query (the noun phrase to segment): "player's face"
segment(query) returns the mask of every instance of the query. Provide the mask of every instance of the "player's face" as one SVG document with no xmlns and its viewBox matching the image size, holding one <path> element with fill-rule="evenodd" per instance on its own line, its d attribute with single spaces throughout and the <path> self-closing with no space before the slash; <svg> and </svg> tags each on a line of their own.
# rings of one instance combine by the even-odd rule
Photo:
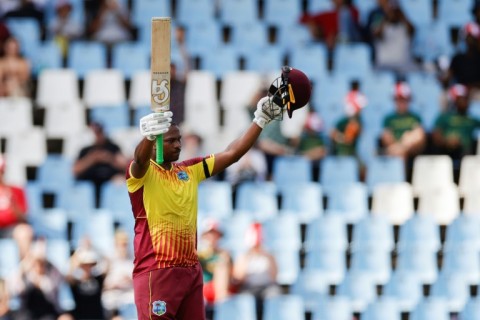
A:
<svg viewBox="0 0 480 320">
<path fill-rule="evenodd" d="M 164 134 L 163 140 L 163 144 L 164 162 L 173 162 L 178 160 L 180 155 L 181 149 L 181 136 L 179 128 L 176 126 L 171 126 L 168 132 Z"/>
</svg>

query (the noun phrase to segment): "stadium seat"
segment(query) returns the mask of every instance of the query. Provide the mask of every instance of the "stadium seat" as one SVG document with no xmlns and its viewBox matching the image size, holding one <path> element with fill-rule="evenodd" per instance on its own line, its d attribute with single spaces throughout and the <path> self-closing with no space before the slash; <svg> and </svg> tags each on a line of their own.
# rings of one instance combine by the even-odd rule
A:
<svg viewBox="0 0 480 320">
<path fill-rule="evenodd" d="M 414 36 L 412 49 L 414 54 L 422 58 L 426 62 L 433 62 L 437 59 L 443 57 L 451 57 L 455 50 L 451 40 L 451 35 L 448 27 L 442 20 L 425 25 L 417 26 Z"/>
<path fill-rule="evenodd" d="M 268 45 L 260 48 L 249 50 L 243 55 L 244 60 L 244 66 L 245 70 L 257 72 L 263 75 L 267 75 L 274 72 L 278 72 L 284 64 L 285 52 L 280 46 L 274 45 Z"/>
<path fill-rule="evenodd" d="M 292 214 L 283 214 L 267 220 L 263 224 L 263 238 L 264 244 L 267 249 L 272 251 L 293 250 L 300 250 L 302 245 L 300 223 L 297 217 Z"/>
<path fill-rule="evenodd" d="M 222 78 L 222 85 L 220 91 L 220 102 L 224 110 L 235 109 L 241 109 L 246 110 L 247 106 L 251 103 L 252 98 L 259 92 L 259 88 L 262 84 L 262 78 L 260 74 L 256 72 L 234 71 L 225 74 Z"/>
<path fill-rule="evenodd" d="M 189 28 L 191 24 L 202 23 L 211 21 L 215 20 L 215 8 L 214 1 L 210 0 L 179 0 L 177 2 L 176 17 L 179 23 L 186 26 Z"/>
<path fill-rule="evenodd" d="M 311 36 L 310 32 L 306 26 L 299 24 L 295 22 L 291 24 L 281 24 L 276 27 L 276 38 L 274 44 L 283 50 L 287 53 L 290 53 L 293 48 L 300 47 L 304 47 L 311 43 Z"/>
<path fill-rule="evenodd" d="M 398 225 L 404 224 L 407 220 L 413 216 L 414 212 L 414 201 L 413 192 L 410 184 L 406 182 L 399 182 L 401 183 L 382 184 L 378 185 L 373 189 L 372 198 L 372 207 L 371 211 L 372 215 L 377 215 L 384 216 L 389 220 L 391 224 Z"/>
<path fill-rule="evenodd" d="M 422 284 L 419 279 L 416 275 L 407 271 L 394 270 L 389 280 L 384 287 L 384 296 L 392 298 L 396 300 L 398 304 L 398 307 L 401 312 L 410 312 L 417 304 L 421 300 L 423 295 L 423 291 Z"/>
<path fill-rule="evenodd" d="M 47 247 L 46 248 L 47 259 L 61 272 L 64 274 L 68 274 L 69 270 L 70 262 L 70 245 L 67 239 L 48 239 L 46 243 Z"/>
<path fill-rule="evenodd" d="M 123 304 L 119 309 L 119 315 L 123 318 L 121 319 L 130 320 L 136 320 L 138 316 L 137 313 L 137 308 L 135 304 L 133 303 L 129 303 L 127 304 Z"/>
<path fill-rule="evenodd" d="M 367 134 L 375 136 L 377 142 L 383 131 L 384 127 L 384 121 L 388 113 L 390 102 L 383 103 L 382 106 L 377 102 L 371 105 L 369 100 L 368 103 L 362 110 L 360 114 L 360 118 L 362 122 L 362 134 Z"/>
<path fill-rule="evenodd" d="M 364 163 L 368 163 L 374 158 L 378 156 L 378 136 L 371 132 L 367 131 L 363 131 L 360 135 L 356 148 L 356 153 L 358 154 L 358 158 Z"/>
<path fill-rule="evenodd" d="M 453 163 L 451 158 L 445 155 L 420 155 L 415 158 L 413 166 L 412 180 L 412 184 L 414 192 L 417 195 L 429 190 L 445 186 L 450 187 L 453 183 Z"/>
<path fill-rule="evenodd" d="M 417 247 L 429 251 L 436 252 L 441 249 L 440 229 L 438 224 L 432 216 L 426 215 L 417 215 L 419 214 L 413 216 L 409 219 L 400 227 L 397 245 L 397 249 L 400 250 Z"/>
<path fill-rule="evenodd" d="M 305 308 L 302 299 L 298 296 L 287 294 L 272 297 L 268 297 L 264 300 L 263 319 L 266 320 L 305 320 Z"/>
<path fill-rule="evenodd" d="M 218 80 L 222 79 L 228 72 L 237 71 L 239 70 L 239 54 L 232 45 L 221 45 L 215 49 L 215 56 L 210 53 L 201 55 L 201 70 L 212 72 Z"/>
<path fill-rule="evenodd" d="M 323 214 L 323 195 L 321 186 L 315 182 L 306 183 L 297 185 L 293 188 L 287 189 L 280 192 L 282 200 L 281 205 L 281 209 L 295 214 L 299 219 L 301 223 L 308 223 L 315 219 Z"/>
<path fill-rule="evenodd" d="M 423 125 L 426 131 L 430 132 L 433 129 L 436 118 L 441 111 L 441 103 L 442 89 L 437 79 L 431 76 L 420 73 L 416 73 L 412 72 L 407 75 L 407 80 L 412 90 L 412 95 L 411 110 L 417 113 L 421 117 Z"/>
<path fill-rule="evenodd" d="M 302 10 L 300 2 L 293 0 L 266 0 L 264 3 L 263 20 L 268 24 L 277 27 L 281 25 L 292 25 L 297 23 L 300 16 L 301 16 Z"/>
<path fill-rule="evenodd" d="M 145 21 L 150 21 L 154 17 L 172 17 L 172 12 L 169 1 L 145 0 L 138 0 L 133 3 L 131 14 L 131 18 L 133 23 L 140 25 Z"/>
<path fill-rule="evenodd" d="M 247 231 L 254 220 L 253 216 L 249 212 L 243 211 L 235 211 L 232 217 L 229 218 L 225 223 L 221 225 L 224 235 L 220 242 L 221 242 L 221 247 L 226 249 L 231 253 L 233 257 L 237 257 L 241 253 L 245 252 L 248 248 L 248 244 L 245 238 Z"/>
<path fill-rule="evenodd" d="M 219 108 L 217 98 L 217 91 L 215 74 L 208 71 L 191 71 L 188 75 L 188 80 L 185 91 L 185 125 L 193 131 L 203 137 L 204 137 L 210 134 L 216 134 L 220 129 Z"/>
<path fill-rule="evenodd" d="M 333 72 L 340 74 L 350 79 L 357 79 L 363 77 L 363 76 L 372 72 L 371 49 L 369 45 L 360 43 L 353 44 L 341 44 L 336 46 L 333 55 Z"/>
<path fill-rule="evenodd" d="M 130 127 L 129 109 L 127 104 L 121 104 L 121 105 L 109 107 L 96 107 L 90 108 L 90 120 L 101 124 L 104 130 L 108 135 L 112 135 L 115 131 L 120 130 L 126 129 Z"/>
<path fill-rule="evenodd" d="M 44 70 L 51 69 L 59 69 L 63 67 L 63 59 L 61 50 L 56 42 L 48 41 L 43 43 L 39 46 L 36 54 L 32 59 L 32 73 L 36 76 Z"/>
<path fill-rule="evenodd" d="M 300 156 L 283 156 L 281 157 L 276 157 L 273 162 L 272 177 L 273 181 L 280 192 L 287 192 L 292 189 L 297 185 L 304 184 L 313 181 L 312 172 L 312 163 L 307 158 Z"/>
<path fill-rule="evenodd" d="M 144 108 L 150 108 L 151 99 L 150 92 L 150 81 L 151 75 L 149 70 L 144 70 L 142 71 L 137 71 L 132 74 L 130 86 L 128 94 L 128 100 L 130 105 L 133 109 Z"/>
<path fill-rule="evenodd" d="M 33 127 L 32 103 L 30 99 L 24 98 L 0 98 L 0 137 L 6 137 L 26 131 Z"/>
<path fill-rule="evenodd" d="M 73 170 L 73 162 L 69 159 L 60 155 L 56 155 L 50 154 L 45 159 L 43 163 L 38 167 L 37 174 L 37 180 L 40 186 L 44 191 L 49 192 L 59 193 L 62 189 L 67 188 L 73 185 L 74 181 Z"/>
<path fill-rule="evenodd" d="M 465 155 L 461 161 L 460 167 L 459 184 L 458 184 L 460 195 L 466 195 L 470 191 L 475 192 L 480 190 L 480 156 L 474 155 Z"/>
<path fill-rule="evenodd" d="M 102 186 L 100 201 L 100 208 L 104 209 L 112 213 L 114 218 L 117 223 L 126 219 L 132 219 L 131 205 L 129 196 L 126 184 L 116 181 L 109 181 Z"/>
<path fill-rule="evenodd" d="M 326 156 L 320 163 L 320 183 L 323 189 L 327 192 L 331 189 L 340 186 L 358 182 L 359 180 L 359 165 L 357 161 L 354 157 L 342 156 Z"/>
<path fill-rule="evenodd" d="M 223 42 L 221 25 L 215 20 L 209 20 L 207 21 L 202 21 L 194 24 L 190 24 L 186 34 L 186 43 L 188 51 L 193 57 L 211 54 L 211 50 L 214 48 L 218 48 Z"/>
<path fill-rule="evenodd" d="M 112 68 L 116 69 L 121 71 L 123 76 L 127 79 L 131 79 L 134 74 L 139 71 L 149 70 L 150 66 L 150 54 L 149 49 L 140 43 L 134 42 L 123 42 L 115 45 L 112 49 Z"/>
<path fill-rule="evenodd" d="M 335 247 L 319 248 L 310 249 L 306 252 L 305 259 L 305 266 L 302 272 L 318 272 L 325 276 L 329 284 L 338 284 L 343 281 L 346 271 L 347 273 L 346 258 L 346 254 L 345 250 L 334 246 Z"/>
<path fill-rule="evenodd" d="M 144 137 L 138 134 L 138 130 L 136 126 L 132 126 L 126 128 L 117 130 L 110 135 L 110 137 L 120 148 L 122 153 L 128 157 L 134 155 L 135 149 L 140 142 Z M 139 119 L 137 119 L 135 123 L 139 123 Z"/>
<path fill-rule="evenodd" d="M 42 34 L 41 27 L 39 23 L 36 19 L 32 18 L 6 18 L 6 24 L 11 34 L 19 41 L 21 53 L 29 59 L 34 59 L 37 53 L 37 49 L 40 47 Z"/>
<path fill-rule="evenodd" d="M 125 103 L 126 101 L 126 95 L 123 74 L 118 70 L 113 70 L 96 70 L 87 72 L 85 76 L 84 91 L 83 99 L 88 108 L 103 107 L 116 107 Z M 101 86 L 102 90 L 98 90 Z"/>
<path fill-rule="evenodd" d="M 368 192 L 366 186 L 362 183 L 353 183 L 351 184 L 341 185 L 327 191 L 328 198 L 327 205 L 327 209 L 333 214 L 337 214 L 341 216 L 350 224 L 355 223 L 360 220 L 368 214 Z"/>
<path fill-rule="evenodd" d="M 326 275 L 321 272 L 318 272 L 314 270 L 302 270 L 299 273 L 297 278 L 290 288 L 290 293 L 301 297 L 304 302 L 305 308 L 307 312 L 312 312 L 316 310 L 319 303 L 323 297 L 329 295 L 329 288 L 330 284 Z M 351 318 L 347 319 L 351 320 Z"/>
<path fill-rule="evenodd" d="M 6 279 L 14 275 L 15 271 L 19 269 L 20 263 L 19 250 L 15 241 L 12 239 L 6 238 L 8 239 L 0 239 L 0 252 L 2 252 L 2 259 L 0 259 L 0 276 L 2 279 Z"/>
<path fill-rule="evenodd" d="M 224 219 L 230 217 L 233 212 L 232 191 L 232 187 L 230 183 L 223 181 L 207 181 L 200 184 L 198 188 L 198 215 L 202 217 L 212 217 L 218 219 Z"/>
<path fill-rule="evenodd" d="M 360 22 L 362 23 L 366 23 L 368 16 L 368 15 L 371 11 L 376 6 L 377 2 L 374 0 L 354 0 L 353 2 L 359 11 L 360 15 Z"/>
<path fill-rule="evenodd" d="M 401 320 L 401 313 L 399 309 L 397 299 L 385 297 L 381 297 L 376 300 L 368 305 L 366 309 L 361 316 L 363 320 L 379 320 L 383 319 L 396 320 Z"/>
<path fill-rule="evenodd" d="M 401 0 L 400 5 L 402 10 L 406 16 L 415 27 L 419 27 L 421 26 L 430 24 L 433 20 L 433 3 L 430 1 Z"/>
<path fill-rule="evenodd" d="M 20 132 L 10 136 L 7 142 L 5 153 L 25 165 L 34 166 L 38 166 L 43 163 L 47 155 L 46 136 L 43 128 L 39 127 L 33 127 L 26 131 Z"/>
<path fill-rule="evenodd" d="M 29 223 L 31 224 L 35 234 L 35 236 L 49 240 L 68 240 L 68 217 L 66 212 L 62 209 L 44 209 L 43 212 L 40 212 L 29 219 Z"/>
<path fill-rule="evenodd" d="M 452 249 L 448 249 L 443 250 L 444 254 L 442 267 L 442 271 L 452 273 L 457 273 L 463 275 L 469 285 L 475 285 L 479 283 L 480 277 L 480 258 L 478 249 L 473 248 L 463 247 L 461 248 Z"/>
<path fill-rule="evenodd" d="M 86 212 L 90 212 L 95 209 L 95 191 L 93 183 L 86 181 L 76 182 L 73 186 L 65 187 L 62 191 L 58 193 L 58 201 L 55 201 L 57 208 L 65 210 L 67 212 L 69 220 L 73 221 L 79 217 Z"/>
<path fill-rule="evenodd" d="M 386 218 L 378 216 L 367 216 L 356 223 L 353 227 L 353 231 L 351 249 L 354 250 L 362 249 L 379 250 L 389 252 L 393 250 L 395 245 L 393 231 L 393 227 Z"/>
<path fill-rule="evenodd" d="M 450 187 L 444 186 L 437 189 L 433 189 L 423 192 L 419 197 L 418 212 L 421 214 L 432 215 L 440 225 L 449 225 L 460 213 L 460 201 L 458 191 L 456 185 L 451 185 Z"/>
<path fill-rule="evenodd" d="M 37 214 L 43 210 L 43 192 L 40 187 L 38 183 L 34 181 L 28 181 L 30 182 L 26 183 L 24 187 L 26 199 L 28 204 L 28 208 L 29 212 L 27 213 L 31 216 Z"/>
<path fill-rule="evenodd" d="M 322 12 L 329 11 L 334 9 L 333 3 L 331 1 L 327 0 L 311 0 L 307 1 L 308 5 L 307 6 L 307 12 L 312 14 L 316 14 Z"/>
<path fill-rule="evenodd" d="M 448 309 L 448 304 L 446 300 L 442 298 L 432 297 L 426 297 L 420 301 L 416 307 L 410 314 L 409 319 L 414 320 L 450 320 L 450 315 Z"/>
<path fill-rule="evenodd" d="M 6 168 L 5 177 L 5 182 L 9 183 L 9 184 L 21 186 L 27 184 L 27 172 L 26 165 L 23 160 L 19 159 L 17 156 L 13 156 L 5 153 L 6 162 L 9 164 Z"/>
<path fill-rule="evenodd" d="M 317 303 L 316 311 L 314 309 L 312 320 L 351 320 L 353 316 L 352 304 L 349 298 L 339 296 L 326 296 Z"/>
<path fill-rule="evenodd" d="M 347 227 L 344 219 L 336 215 L 326 214 L 313 220 L 307 224 L 304 247 L 306 252 L 315 250 L 336 249 L 343 251 L 347 250 L 348 246 Z"/>
<path fill-rule="evenodd" d="M 360 81 L 360 86 L 361 90 L 365 95 L 368 102 L 368 106 L 372 106 L 378 109 L 382 109 L 382 113 L 386 113 L 394 111 L 393 100 L 393 91 L 396 80 L 395 74 L 393 72 L 385 71 L 377 71 L 363 76 Z"/>
<path fill-rule="evenodd" d="M 292 249 L 286 248 L 288 249 L 280 249 L 272 251 L 272 253 L 277 263 L 278 270 L 277 274 L 276 281 L 279 285 L 286 286 L 291 286 L 295 281 L 297 279 L 301 269 L 300 262 L 300 257 L 299 250 Z"/>
<path fill-rule="evenodd" d="M 403 159 L 399 157 L 379 156 L 374 158 L 369 162 L 367 163 L 366 184 L 370 191 L 373 191 L 377 185 L 381 184 L 385 184 L 400 183 L 405 181 L 405 167 Z"/>
<path fill-rule="evenodd" d="M 312 45 L 293 47 L 289 53 L 288 58 L 289 65 L 293 66 L 298 69 L 304 71 L 307 76 L 313 81 L 318 79 L 318 75 L 322 75 L 327 74 L 327 50 L 325 46 L 321 44 L 310 44 Z"/>
<path fill-rule="evenodd" d="M 352 250 L 351 257 L 351 265 L 349 270 L 363 272 L 369 274 L 369 276 L 373 278 L 373 281 L 377 284 L 385 284 L 390 277 L 392 270 L 391 253 L 380 249 L 375 247 L 368 248 L 361 248 Z"/>
<path fill-rule="evenodd" d="M 41 106 L 47 108 L 54 105 L 68 103 L 74 103 L 80 100 L 78 76 L 74 69 L 46 69 L 41 71 L 38 77 L 38 86 L 36 96 L 36 102 Z"/>
<path fill-rule="evenodd" d="M 337 289 L 337 295 L 346 297 L 350 299 L 352 307 L 353 312 L 362 313 L 367 307 L 370 303 L 376 300 L 377 296 L 376 289 L 376 285 L 374 280 L 370 274 L 353 270 L 347 271 L 347 273 L 343 281 L 339 285 Z"/>
<path fill-rule="evenodd" d="M 457 313 L 463 309 L 470 295 L 469 286 L 466 279 L 464 275 L 460 273 L 450 273 L 445 271 L 441 271 L 437 279 L 432 285 L 430 291 L 432 297 L 444 298 L 447 302 L 449 313 Z"/>
<path fill-rule="evenodd" d="M 86 74 L 91 71 L 101 69 L 105 69 L 107 66 L 107 51 L 106 46 L 99 42 L 92 42 L 78 41 L 70 44 L 69 51 L 69 56 L 67 60 L 67 68 L 73 69 L 77 74 L 79 78 L 83 79 Z"/>
<path fill-rule="evenodd" d="M 219 8 L 219 19 L 222 23 L 222 24 L 231 26 L 235 29 L 240 27 L 241 28 L 247 24 L 254 23 L 258 21 L 258 17 L 257 2 L 254 0 L 223 0 Z M 256 36 L 252 34 L 253 38 Z"/>
<path fill-rule="evenodd" d="M 278 214 L 277 189 L 275 185 L 271 182 L 244 182 L 238 186 L 235 204 L 235 209 L 252 212 L 257 219 L 263 221 L 269 218 L 274 217 Z"/>
<path fill-rule="evenodd" d="M 243 56 L 247 55 L 251 51 L 257 51 L 262 50 L 268 45 L 269 41 L 268 30 L 266 26 L 262 23 L 257 21 L 253 21 L 251 22 L 246 22 L 235 26 L 231 31 L 231 36 L 229 44 L 234 47 L 235 51 Z"/>
<path fill-rule="evenodd" d="M 66 136 L 64 136 L 63 141 L 62 155 L 70 159 L 75 159 L 78 157 L 80 150 L 84 147 L 93 144 L 95 138 L 93 133 L 90 129 L 86 128 L 86 129 L 79 133 L 74 134 L 70 134 Z"/>
<path fill-rule="evenodd" d="M 473 20 L 473 17 L 471 13 L 471 9 L 473 5 L 474 0 L 438 0 L 438 19 L 444 22 L 449 27 L 461 27 L 467 22 Z"/>
<path fill-rule="evenodd" d="M 214 320 L 237 320 L 252 319 L 256 319 L 256 310 L 255 299 L 253 295 L 247 294 L 236 294 L 238 295 L 233 295 L 226 299 L 222 301 L 215 303 L 214 308 Z"/>
<path fill-rule="evenodd" d="M 463 310 L 460 312 L 459 317 L 460 320 L 479 320 L 480 318 L 480 298 L 478 297 L 471 297 L 467 302 Z"/>
<path fill-rule="evenodd" d="M 480 228 L 480 221 L 479 217 L 474 215 L 462 214 L 457 217 L 447 226 L 444 245 L 445 250 L 452 249 L 450 250 L 455 250 L 463 248 L 471 248 L 480 252 L 480 234 L 477 232 Z"/>
<path fill-rule="evenodd" d="M 45 109 L 45 115 L 44 126 L 47 138 L 51 138 L 62 139 L 69 135 L 79 134 L 86 129 L 87 120 L 86 119 L 85 107 L 80 101 L 74 102 L 73 101 L 69 103 L 55 104 Z"/>
<path fill-rule="evenodd" d="M 399 249 L 398 253 L 396 270 L 410 273 L 416 276 L 422 284 L 431 284 L 436 281 L 439 272 L 437 262 L 437 252 L 421 246 L 409 247 Z"/>
</svg>

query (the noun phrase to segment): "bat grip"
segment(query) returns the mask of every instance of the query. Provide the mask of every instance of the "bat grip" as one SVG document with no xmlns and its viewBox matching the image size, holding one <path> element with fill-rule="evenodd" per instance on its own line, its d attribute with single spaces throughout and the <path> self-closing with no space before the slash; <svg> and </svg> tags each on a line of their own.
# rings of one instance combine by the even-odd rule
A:
<svg viewBox="0 0 480 320">
<path fill-rule="evenodd" d="M 156 161 L 158 164 L 162 164 L 164 162 L 163 153 L 163 134 L 158 136 L 157 135 L 156 144 Z"/>
</svg>

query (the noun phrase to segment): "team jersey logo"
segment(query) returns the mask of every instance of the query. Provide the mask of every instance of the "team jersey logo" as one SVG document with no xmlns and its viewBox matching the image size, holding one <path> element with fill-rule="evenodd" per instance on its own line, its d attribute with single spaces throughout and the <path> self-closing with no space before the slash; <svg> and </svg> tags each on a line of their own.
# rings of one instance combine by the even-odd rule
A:
<svg viewBox="0 0 480 320">
<path fill-rule="evenodd" d="M 166 302 L 158 300 L 159 301 L 154 301 L 152 307 L 152 313 L 158 316 L 160 316 L 166 313 Z"/>
<path fill-rule="evenodd" d="M 188 174 L 184 171 L 181 171 L 177 173 L 177 176 L 179 180 L 184 181 L 188 181 L 189 179 L 189 178 Z"/>
</svg>

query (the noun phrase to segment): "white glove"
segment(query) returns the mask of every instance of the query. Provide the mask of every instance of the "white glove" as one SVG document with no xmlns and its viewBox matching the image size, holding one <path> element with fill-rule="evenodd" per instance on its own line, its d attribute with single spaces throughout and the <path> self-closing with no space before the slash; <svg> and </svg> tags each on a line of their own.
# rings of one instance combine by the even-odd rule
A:
<svg viewBox="0 0 480 320">
<path fill-rule="evenodd" d="M 267 96 L 260 99 L 257 104 L 257 108 L 254 113 L 254 117 L 253 122 L 255 122 L 259 127 L 263 128 L 274 119 L 280 119 L 280 115 L 282 114 L 283 110 L 281 107 L 272 102 L 268 96 Z"/>
<path fill-rule="evenodd" d="M 140 133 L 149 140 L 153 142 L 156 138 L 156 136 L 166 133 L 168 131 L 172 121 L 173 112 L 167 111 L 165 112 L 152 113 L 145 116 L 140 119 Z"/>
</svg>

